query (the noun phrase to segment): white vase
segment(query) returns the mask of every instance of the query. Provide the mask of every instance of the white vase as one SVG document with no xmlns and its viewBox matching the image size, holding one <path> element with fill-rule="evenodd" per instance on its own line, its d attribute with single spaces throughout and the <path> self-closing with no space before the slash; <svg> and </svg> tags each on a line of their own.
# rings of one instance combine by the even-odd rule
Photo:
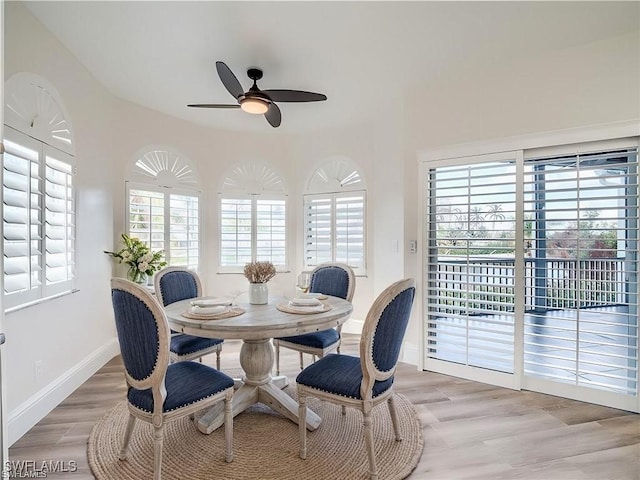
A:
<svg viewBox="0 0 640 480">
<path fill-rule="evenodd" d="M 249 303 L 254 305 L 267 304 L 268 302 L 268 290 L 267 283 L 250 283 L 249 286 L 248 297 L 249 295 Z"/>
</svg>

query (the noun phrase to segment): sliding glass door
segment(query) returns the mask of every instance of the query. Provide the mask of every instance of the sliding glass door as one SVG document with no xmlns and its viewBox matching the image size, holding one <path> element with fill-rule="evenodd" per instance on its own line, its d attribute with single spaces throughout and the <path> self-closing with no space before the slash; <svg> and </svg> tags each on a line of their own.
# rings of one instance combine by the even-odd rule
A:
<svg viewBox="0 0 640 480">
<path fill-rule="evenodd" d="M 525 151 L 431 162 L 424 178 L 426 211 L 425 228 L 424 368 L 514 388 L 524 388 L 637 411 L 638 407 L 638 160 L 636 148 L 597 149 L 590 151 L 542 155 Z"/>
<path fill-rule="evenodd" d="M 517 154 L 511 154 L 466 158 L 464 163 L 430 168 L 427 189 L 428 217 L 426 289 L 426 366 L 447 373 L 483 379 L 490 382 L 510 386 L 514 384 L 513 375 L 516 369 L 515 350 L 517 303 L 516 286 L 517 204 Z"/>
<path fill-rule="evenodd" d="M 638 393 L 638 165 L 636 149 L 529 158 L 525 163 L 525 212 L 527 235 L 524 334 L 524 387 L 584 399 L 601 398 L 600 403 L 611 403 L 605 399 L 613 394 L 636 397 Z"/>
</svg>

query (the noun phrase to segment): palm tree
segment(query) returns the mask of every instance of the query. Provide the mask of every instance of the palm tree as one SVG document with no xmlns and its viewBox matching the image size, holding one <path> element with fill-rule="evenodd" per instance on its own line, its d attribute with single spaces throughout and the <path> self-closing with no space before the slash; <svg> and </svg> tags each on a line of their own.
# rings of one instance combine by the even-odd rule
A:
<svg viewBox="0 0 640 480">
<path fill-rule="evenodd" d="M 476 235 L 482 229 L 482 225 L 484 221 L 484 215 L 482 211 L 482 208 L 478 206 L 474 206 L 470 211 L 469 220 L 469 233 L 472 237 Z"/>
<path fill-rule="evenodd" d="M 505 214 L 501 213 L 502 205 L 498 204 L 493 204 L 489 205 L 489 210 L 487 214 L 488 218 L 489 218 L 495 222 L 497 221 L 501 221 L 505 219 Z"/>
</svg>

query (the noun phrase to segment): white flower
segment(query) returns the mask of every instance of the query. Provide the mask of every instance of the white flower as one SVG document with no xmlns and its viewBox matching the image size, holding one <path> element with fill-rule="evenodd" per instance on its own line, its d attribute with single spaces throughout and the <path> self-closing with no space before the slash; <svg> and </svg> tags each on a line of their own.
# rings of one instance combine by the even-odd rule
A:
<svg viewBox="0 0 640 480">
<path fill-rule="evenodd" d="M 143 261 L 139 263 L 138 264 L 138 269 L 143 272 L 147 271 L 149 267 L 149 265 L 147 262 Z"/>
<path fill-rule="evenodd" d="M 149 263 L 153 259 L 153 255 L 151 252 L 147 252 L 142 258 L 143 261 Z"/>
</svg>

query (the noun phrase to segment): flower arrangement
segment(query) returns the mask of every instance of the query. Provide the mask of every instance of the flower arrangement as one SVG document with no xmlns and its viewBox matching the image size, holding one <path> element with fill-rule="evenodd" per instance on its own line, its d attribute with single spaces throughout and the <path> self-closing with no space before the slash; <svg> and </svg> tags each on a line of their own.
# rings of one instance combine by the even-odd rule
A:
<svg viewBox="0 0 640 480">
<path fill-rule="evenodd" d="M 266 283 L 276 275 L 276 270 L 273 264 L 268 261 L 256 261 L 245 264 L 244 269 L 244 274 L 250 283 Z"/>
<path fill-rule="evenodd" d="M 129 265 L 128 278 L 133 281 L 139 283 L 144 283 L 147 277 L 168 264 L 162 260 L 163 255 L 163 251 L 152 252 L 148 245 L 136 238 L 123 233 L 121 236 L 124 247 L 116 252 L 103 251 L 108 254 L 117 259 L 119 263 Z"/>
</svg>

